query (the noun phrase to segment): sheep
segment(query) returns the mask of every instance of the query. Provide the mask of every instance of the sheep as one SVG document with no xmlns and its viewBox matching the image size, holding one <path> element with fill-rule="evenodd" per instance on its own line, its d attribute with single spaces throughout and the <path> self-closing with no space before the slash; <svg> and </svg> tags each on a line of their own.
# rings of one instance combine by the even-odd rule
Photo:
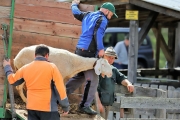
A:
<svg viewBox="0 0 180 120">
<path fill-rule="evenodd" d="M 109 78 L 112 74 L 112 70 L 111 66 L 108 62 L 108 61 L 102 58 L 98 59 L 99 58 L 92 58 L 82 57 L 73 53 L 69 52 L 68 50 L 55 48 L 48 46 L 49 50 L 50 48 L 49 61 L 55 63 L 58 68 L 65 82 L 76 74 L 83 71 L 84 71 L 95 68 L 94 69 L 96 74 L 99 75 L 102 73 L 103 74 L 108 76 Z M 35 47 L 38 45 L 31 45 L 33 46 L 25 47 L 22 49 L 20 51 L 16 56 L 14 59 L 14 68 L 17 69 L 18 69 L 27 64 L 33 61 L 35 57 Z M 22 85 L 16 86 L 16 88 L 20 96 L 25 103 L 26 101 L 26 97 L 24 96 L 23 89 L 25 83 L 20 84 Z"/>
</svg>

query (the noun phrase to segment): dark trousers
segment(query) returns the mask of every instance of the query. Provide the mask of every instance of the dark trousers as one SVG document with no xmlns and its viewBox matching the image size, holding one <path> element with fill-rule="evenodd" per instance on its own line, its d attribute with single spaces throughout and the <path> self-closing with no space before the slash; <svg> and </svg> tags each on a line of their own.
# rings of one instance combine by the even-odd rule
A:
<svg viewBox="0 0 180 120">
<path fill-rule="evenodd" d="M 57 112 L 59 111 L 51 112 L 38 111 L 34 110 L 27 110 L 28 114 L 28 120 L 60 120 L 60 114 Z"/>
<path fill-rule="evenodd" d="M 66 84 L 66 90 L 68 95 L 72 93 L 73 92 L 85 82 L 86 82 L 84 89 L 84 92 L 81 103 L 80 104 L 81 107 L 89 107 L 91 104 L 95 96 L 95 93 L 97 89 L 98 83 L 99 81 L 98 76 L 95 72 L 94 69 L 89 70 L 85 71 L 84 71 L 76 75 L 68 80 Z M 76 52 L 75 53 L 81 56 L 86 57 L 95 57 L 95 53 L 91 52 L 87 50 L 76 49 Z"/>
</svg>

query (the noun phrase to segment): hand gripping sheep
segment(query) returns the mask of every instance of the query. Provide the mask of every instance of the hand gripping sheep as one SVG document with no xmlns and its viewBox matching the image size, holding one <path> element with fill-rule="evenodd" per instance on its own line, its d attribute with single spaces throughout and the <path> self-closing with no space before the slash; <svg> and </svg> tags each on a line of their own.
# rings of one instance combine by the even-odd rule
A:
<svg viewBox="0 0 180 120">
<path fill-rule="evenodd" d="M 97 75 L 100 75 L 101 73 L 109 77 L 112 75 L 112 70 L 111 66 L 108 62 L 108 61 L 102 58 L 99 59 L 95 58 L 90 58 L 82 57 L 63 49 L 59 49 L 48 46 L 50 50 L 49 61 L 54 63 L 58 68 L 61 73 L 65 83 L 69 78 L 70 78 L 77 74 L 77 73 L 91 69 L 95 68 L 94 69 Z M 33 61 L 35 57 L 35 49 L 36 45 L 32 46 L 31 46 L 23 48 L 17 55 L 14 60 L 14 66 L 17 70 L 26 64 L 27 64 Z M 20 96 L 24 102 L 26 102 L 26 98 L 23 92 L 23 88 L 25 83 L 22 84 L 16 87 L 17 90 Z"/>
</svg>

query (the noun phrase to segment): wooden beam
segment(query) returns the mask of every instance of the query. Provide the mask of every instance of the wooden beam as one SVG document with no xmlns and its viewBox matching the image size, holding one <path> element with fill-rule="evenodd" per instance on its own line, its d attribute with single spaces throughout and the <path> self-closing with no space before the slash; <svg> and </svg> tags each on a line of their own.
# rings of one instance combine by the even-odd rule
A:
<svg viewBox="0 0 180 120">
<path fill-rule="evenodd" d="M 18 46 L 19 48 L 21 44 L 23 46 L 21 47 L 31 46 L 29 45 L 38 44 L 46 44 L 53 47 L 58 48 L 65 49 L 69 51 L 74 52 L 75 48 L 76 45 L 78 40 L 76 39 L 65 37 L 54 36 L 41 34 L 37 33 L 32 33 L 28 32 L 18 31 L 14 30 L 13 35 L 13 46 Z M 15 54 L 13 55 L 18 54 L 13 52 L 18 50 L 12 49 L 12 52 Z"/>
<path fill-rule="evenodd" d="M 0 2 L 0 6 L 3 6 L 6 7 L 4 6 L 9 7 L 11 6 L 11 0 L 1 0 Z"/>
<path fill-rule="evenodd" d="M 74 18 L 74 17 L 70 9 L 59 8 L 55 7 L 39 6 L 34 6 L 30 4 L 20 4 L 16 3 L 15 8 L 15 12 L 14 14 L 15 18 L 23 18 L 37 20 L 58 22 L 64 23 L 73 24 L 81 25 L 81 22 L 75 19 Z"/>
<path fill-rule="evenodd" d="M 38 6 L 50 7 L 54 7 L 64 9 L 71 9 L 71 3 L 67 2 L 58 2 L 54 0 L 54 1 L 37 0 L 16 0 L 16 4 L 24 4 L 29 5 L 27 4 Z M 94 5 L 86 4 L 81 4 L 79 5 L 80 9 L 80 10 L 85 11 L 93 11 L 95 10 L 95 6 Z M 47 10 L 48 9 L 44 10 L 47 11 Z M 60 12 L 59 10 L 58 12 Z"/>
<path fill-rule="evenodd" d="M 157 17 L 158 17 L 158 13 L 156 12 L 151 12 L 148 17 L 147 20 L 146 20 L 141 28 L 141 30 L 139 32 L 139 47 L 141 45 L 148 33 L 150 29 L 154 23 Z"/>
<path fill-rule="evenodd" d="M 167 61 L 171 62 L 173 60 L 173 57 L 172 54 L 170 53 L 169 49 L 162 35 L 162 33 L 158 30 L 156 28 L 152 28 L 153 31 L 156 37 L 156 39 L 160 41 L 160 45 L 157 46 L 158 48 L 157 49 L 159 49 L 159 46 L 160 46 L 161 49 L 161 48 Z M 157 36 L 156 33 L 159 33 L 159 37 L 157 38 Z M 160 38 L 158 39 L 158 38 Z M 158 31 L 159 31 L 159 32 Z M 158 42 L 157 42 L 158 43 Z M 157 52 L 157 51 L 156 51 Z"/>
<path fill-rule="evenodd" d="M 81 33 L 81 26 L 66 24 L 52 22 L 40 21 L 35 21 L 24 19 L 14 19 L 14 29 L 17 31 L 23 31 L 36 33 L 40 33 L 46 35 L 62 36 L 63 37 L 79 38 L 79 37 Z"/>
<path fill-rule="evenodd" d="M 158 98 L 152 97 L 121 97 L 121 108 L 142 108 L 157 109 L 179 109 L 180 103 L 180 98 L 166 98 L 156 97 Z"/>
<path fill-rule="evenodd" d="M 137 64 L 138 48 L 138 30 L 139 26 L 138 21 L 135 21 L 131 20 L 130 23 L 130 30 L 129 37 L 130 35 L 129 40 L 129 44 L 128 59 L 129 59 L 128 64 L 128 80 L 132 82 L 132 83 L 136 83 L 137 81 L 136 76 L 137 76 L 136 72 L 137 68 Z"/>
<path fill-rule="evenodd" d="M 115 93 L 128 94 L 132 94 L 130 93 L 129 92 L 127 89 L 128 88 L 122 85 L 115 84 Z"/>
<path fill-rule="evenodd" d="M 129 2 L 129 0 L 105 0 L 101 1 L 97 0 L 99 1 L 95 0 L 88 1 L 86 0 L 81 0 L 82 3 L 86 4 L 97 5 L 99 7 L 105 2 L 110 2 L 115 5 L 128 4 Z"/>
<path fill-rule="evenodd" d="M 157 93 L 161 93 L 160 92 L 163 94 L 166 92 L 164 91 L 159 89 L 153 88 L 151 88 L 139 86 L 134 85 L 134 88 L 136 92 L 135 94 L 133 93 L 129 93 L 129 92 L 125 86 L 116 84 L 115 87 L 115 93 L 128 94 L 134 94 L 134 96 L 143 96 L 152 97 L 156 97 Z"/>
<path fill-rule="evenodd" d="M 130 3 L 134 5 L 142 7 L 150 10 L 153 11 L 164 14 L 170 16 L 177 18 L 180 18 L 180 16 L 179 11 L 174 10 L 163 7 L 149 3 L 141 0 L 129 0 Z"/>
</svg>

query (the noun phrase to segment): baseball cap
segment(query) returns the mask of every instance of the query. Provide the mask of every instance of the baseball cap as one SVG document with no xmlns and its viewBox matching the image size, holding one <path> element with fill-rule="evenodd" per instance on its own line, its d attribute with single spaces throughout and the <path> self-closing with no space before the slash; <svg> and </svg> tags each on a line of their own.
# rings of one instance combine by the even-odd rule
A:
<svg viewBox="0 0 180 120">
<path fill-rule="evenodd" d="M 118 58 L 116 53 L 114 49 L 112 48 L 114 47 L 108 47 L 105 51 L 105 55 L 110 56 L 111 56 L 115 57 L 116 60 Z"/>
<path fill-rule="evenodd" d="M 118 18 L 118 17 L 115 12 L 115 8 L 113 4 L 109 2 L 106 2 L 102 4 L 101 8 L 103 8 L 107 9 L 112 12 L 115 17 Z"/>
</svg>

